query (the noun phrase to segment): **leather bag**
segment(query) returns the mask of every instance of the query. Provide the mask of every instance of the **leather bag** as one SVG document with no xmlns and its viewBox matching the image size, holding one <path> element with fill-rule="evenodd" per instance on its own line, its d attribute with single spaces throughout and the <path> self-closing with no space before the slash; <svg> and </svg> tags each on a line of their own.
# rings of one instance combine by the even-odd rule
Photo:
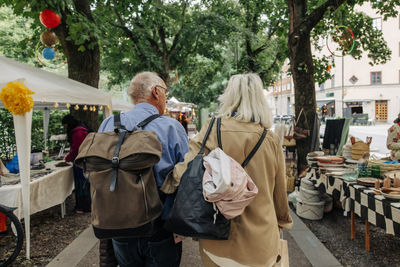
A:
<svg viewBox="0 0 400 267">
<path fill-rule="evenodd" d="M 310 129 L 308 129 L 297 127 L 299 121 L 301 116 L 303 115 L 305 119 L 305 123 L 307 128 L 310 128 L 308 122 L 306 115 L 303 108 L 301 109 L 295 124 L 294 133 L 293 135 L 294 139 L 299 140 L 306 139 L 309 135 L 310 137 Z"/>
<path fill-rule="evenodd" d="M 288 147 L 296 146 L 296 140 L 294 138 L 292 130 L 294 131 L 295 125 L 293 119 L 290 123 L 290 125 L 289 129 L 287 133 L 284 137 L 283 142 L 283 146 Z"/>
<path fill-rule="evenodd" d="M 230 229 L 230 220 L 226 219 L 218 210 L 215 205 L 204 200 L 202 183 L 205 170 L 203 164 L 204 148 L 209 135 L 215 121 L 215 117 L 213 117 L 205 134 L 200 151 L 190 163 L 189 161 L 186 171 L 183 173 L 173 206 L 165 221 L 164 228 L 170 231 L 183 236 L 214 240 L 228 240 Z"/>
<path fill-rule="evenodd" d="M 205 135 L 199 152 L 193 160 L 189 163 L 185 172 L 183 173 L 173 207 L 167 217 L 164 228 L 179 235 L 204 239 L 217 240 L 228 240 L 230 231 L 230 220 L 226 219 L 218 209 L 216 204 L 208 202 L 204 199 L 203 190 L 203 178 L 205 171 L 204 162 L 203 158 L 205 145 L 214 123 L 215 116 L 211 121 Z M 268 132 L 264 129 L 263 135 L 242 164 L 243 169 L 247 165 L 258 149 Z M 221 120 L 217 120 L 217 136 L 219 148 L 222 149 L 220 126 Z"/>
</svg>

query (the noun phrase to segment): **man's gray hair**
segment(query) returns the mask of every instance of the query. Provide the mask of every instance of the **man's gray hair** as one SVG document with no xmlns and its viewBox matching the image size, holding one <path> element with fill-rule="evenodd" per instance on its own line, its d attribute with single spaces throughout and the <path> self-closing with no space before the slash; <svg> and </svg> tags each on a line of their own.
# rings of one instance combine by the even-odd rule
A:
<svg viewBox="0 0 400 267">
<path fill-rule="evenodd" d="M 134 102 L 146 100 L 150 97 L 152 90 L 153 87 L 157 85 L 162 85 L 163 80 L 155 73 L 153 72 L 143 72 L 136 74 L 132 80 L 131 79 L 130 85 L 128 89 L 128 93 L 132 98 Z"/>
</svg>

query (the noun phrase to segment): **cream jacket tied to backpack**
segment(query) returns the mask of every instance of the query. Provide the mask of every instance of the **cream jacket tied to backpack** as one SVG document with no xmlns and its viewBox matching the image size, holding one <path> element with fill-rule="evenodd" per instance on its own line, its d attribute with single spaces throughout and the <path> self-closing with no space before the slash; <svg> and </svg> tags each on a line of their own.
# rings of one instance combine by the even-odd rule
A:
<svg viewBox="0 0 400 267">
<path fill-rule="evenodd" d="M 241 214 L 247 206 L 254 198 L 258 192 L 258 188 L 253 181 L 240 164 L 223 152 L 220 148 L 216 148 L 207 155 L 204 159 L 205 172 L 203 178 L 203 192 L 205 200 L 209 202 L 215 202 L 216 205 L 225 218 L 231 219 Z"/>
<path fill-rule="evenodd" d="M 211 151 L 208 155 L 204 157 L 204 162 L 205 172 L 203 176 L 203 194 L 206 201 L 214 203 L 218 208 L 219 212 L 224 215 L 224 218 L 231 219 L 241 214 L 258 193 L 258 188 L 244 169 L 255 154 L 264 140 L 268 130 L 265 129 L 257 143 L 241 165 L 235 160 L 226 154 L 223 150 L 221 136 L 221 118 L 217 118 L 217 135 L 218 147 Z"/>
<path fill-rule="evenodd" d="M 142 130 L 145 126 L 160 115 L 153 115 L 137 125 L 138 129 L 128 132 L 120 122 L 119 114 L 114 116 L 115 132 L 90 133 L 81 145 L 75 164 L 82 168 L 86 177 L 90 180 L 90 187 L 92 202 L 92 224 L 96 238 L 143 237 L 150 236 L 157 230 L 158 224 L 155 220 L 161 215 L 162 206 L 153 172 L 153 167 L 161 158 L 162 147 L 155 132 Z"/>
</svg>

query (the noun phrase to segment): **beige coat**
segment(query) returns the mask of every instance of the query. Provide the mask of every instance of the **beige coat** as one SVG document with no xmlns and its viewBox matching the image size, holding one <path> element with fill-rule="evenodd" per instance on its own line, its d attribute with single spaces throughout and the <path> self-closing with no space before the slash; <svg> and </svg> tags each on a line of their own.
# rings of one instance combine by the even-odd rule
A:
<svg viewBox="0 0 400 267">
<path fill-rule="evenodd" d="M 279 254 L 280 243 L 279 239 L 278 226 L 290 229 L 292 225 L 292 220 L 290 216 L 286 192 L 285 162 L 278 138 L 270 129 L 263 143 L 245 169 L 258 187 L 258 194 L 242 214 L 231 221 L 231 229 L 229 240 L 224 241 L 206 240 L 200 240 L 201 247 L 216 256 L 231 259 L 244 265 L 255 266 L 269 266 L 274 264 Z M 223 118 L 221 126 L 221 135 L 223 150 L 238 162 L 242 163 L 258 141 L 264 129 L 258 124 L 241 122 L 233 118 Z M 168 176 L 161 190 L 169 193 L 174 191 L 187 165 L 195 156 L 199 152 L 202 141 L 209 124 L 209 120 L 203 127 L 199 134 L 190 141 L 189 151 L 185 156 L 184 162 L 176 165 L 172 175 Z M 206 144 L 205 155 L 217 147 L 216 122 Z"/>
</svg>

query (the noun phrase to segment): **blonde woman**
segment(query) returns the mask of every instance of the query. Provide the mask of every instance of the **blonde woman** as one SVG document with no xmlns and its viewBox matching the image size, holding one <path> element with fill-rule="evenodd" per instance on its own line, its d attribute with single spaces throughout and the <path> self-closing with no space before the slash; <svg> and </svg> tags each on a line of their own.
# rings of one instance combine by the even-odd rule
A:
<svg viewBox="0 0 400 267">
<path fill-rule="evenodd" d="M 231 229 L 229 239 L 225 241 L 205 240 L 200 240 L 200 253 L 205 266 L 274 266 L 280 259 L 280 244 L 279 229 L 284 228 L 291 229 L 292 221 L 290 216 L 286 192 L 285 161 L 279 139 L 273 132 L 268 130 L 268 134 L 257 152 L 245 168 L 246 171 L 256 184 L 259 192 L 253 201 L 246 208 L 242 214 L 231 221 Z M 242 74 L 232 76 L 225 91 L 219 98 L 220 104 L 219 115 L 222 119 L 221 128 L 222 147 L 224 152 L 240 163 L 244 161 L 260 138 L 264 128 L 270 129 L 272 122 L 272 117 L 265 97 L 263 93 L 263 84 L 258 74 Z M 175 189 L 187 165 L 195 156 L 199 152 L 202 140 L 208 127 L 209 120 L 198 134 L 190 142 L 189 152 L 185 156 L 184 162 L 175 166 L 173 174 L 161 188 L 167 191 Z M 216 127 L 214 125 L 206 144 L 205 154 L 218 147 Z"/>
</svg>

